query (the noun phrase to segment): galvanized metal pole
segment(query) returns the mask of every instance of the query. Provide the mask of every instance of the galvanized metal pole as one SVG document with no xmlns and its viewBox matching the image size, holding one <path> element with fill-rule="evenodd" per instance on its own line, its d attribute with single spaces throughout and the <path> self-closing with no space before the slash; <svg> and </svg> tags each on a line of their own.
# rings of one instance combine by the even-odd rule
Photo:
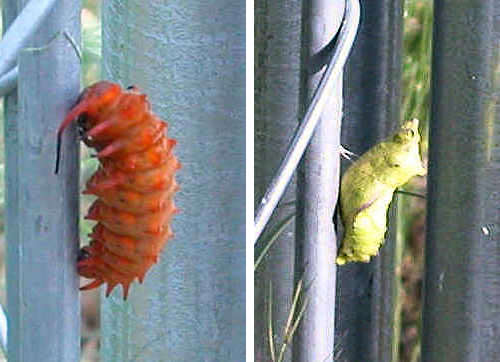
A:
<svg viewBox="0 0 500 362">
<path fill-rule="evenodd" d="M 376 2 L 367 1 L 363 2 L 363 15 L 360 30 L 351 56 L 348 61 L 344 84 L 345 88 L 345 116 L 343 121 L 342 144 L 356 154 L 361 154 L 376 143 L 387 137 L 399 122 L 400 112 L 400 93 L 402 40 L 403 2 L 399 0 L 384 0 Z M 336 338 L 341 360 L 350 361 L 391 361 L 396 353 L 393 347 L 394 329 L 394 300 L 396 295 L 395 270 L 395 213 L 392 208 L 389 216 L 390 227 L 379 256 L 369 264 L 354 263 L 338 268 L 336 324 Z M 349 161 L 344 161 L 344 169 L 349 165 Z"/>
<path fill-rule="evenodd" d="M 121 290 L 103 302 L 101 361 L 243 361 L 245 357 L 245 2 L 229 0 L 203 1 L 196 0 L 152 1 L 132 0 L 103 2 L 103 77 L 122 82 L 125 86 L 135 84 L 149 95 L 154 111 L 169 123 L 169 135 L 179 140 L 175 151 L 183 165 L 177 176 L 181 189 L 175 199 L 181 211 L 173 220 L 174 237 L 142 285 L 132 285 L 128 301 L 121 300 Z"/>
<path fill-rule="evenodd" d="M 65 138 L 63 151 L 64 157 L 62 172 L 57 176 L 53 174 L 56 146 L 56 129 L 78 94 L 80 81 L 80 65 L 78 57 L 71 44 L 63 37 L 53 38 L 61 29 L 71 34 L 78 42 L 80 31 L 79 11 L 81 2 L 75 0 L 62 3 L 49 14 L 43 26 L 27 45 L 39 49 L 21 50 L 19 58 L 19 111 L 17 119 L 8 119 L 6 145 L 11 148 L 7 154 L 7 210 L 14 209 L 7 213 L 7 287 L 9 327 L 8 336 L 8 361 L 78 361 L 80 353 L 80 308 L 78 296 L 78 278 L 75 267 L 78 245 L 78 145 L 74 128 Z"/>
<path fill-rule="evenodd" d="M 299 95 L 301 0 L 283 0 L 279 1 L 257 0 L 255 4 L 255 132 L 254 138 L 255 146 L 255 205 L 258 205 L 279 165 L 296 128 L 299 116 L 298 103 Z M 283 343 L 283 333 L 291 306 L 294 283 L 293 277 L 295 241 L 293 221 L 279 237 L 255 273 L 255 303 L 254 307 L 255 323 L 255 361 L 271 361 L 268 328 L 268 315 L 269 287 L 272 283 L 272 320 L 275 333 L 273 337 L 278 351 Z M 273 217 L 267 229 L 271 230 L 295 211 L 295 204 L 284 207 L 280 207 L 274 212 Z M 291 182 L 287 192 L 281 200 L 281 205 L 295 200 L 295 182 Z M 289 361 L 291 349 L 287 348 L 285 361 Z M 256 255 L 260 254 L 263 244 L 256 251 Z"/>
<path fill-rule="evenodd" d="M 18 207 L 14 205 L 18 198 L 17 187 L 14 186 L 10 187 L 8 185 L 18 185 L 18 162 L 17 113 L 18 111 L 17 92 L 12 90 L 4 96 L 4 125 L 3 129 L 4 133 L 5 155 L 5 169 L 10 171 L 4 173 L 5 196 L 4 205 L 6 205 L 4 213 L 5 221 L 5 238 L 9 242 L 6 246 L 5 255 L 7 260 L 15 260 L 19 254 L 19 227 L 18 223 L 9 223 L 10 220 L 18 220 Z M 4 33 L 17 16 L 18 8 L 18 0 L 4 0 L 2 4 L 2 13 L 3 29 Z M 19 330 L 7 329 L 7 340 L 14 337 L 19 340 Z M 6 270 L 7 288 L 9 290 L 9 269 Z M 13 304 L 19 304 L 19 300 L 13 300 Z"/>
<path fill-rule="evenodd" d="M 500 121 L 499 105 L 500 79 L 498 70 L 500 65 L 500 0 L 446 0 L 435 3 L 434 38 L 433 42 L 432 117 L 430 132 L 428 195 L 428 218 L 422 353 L 422 361 L 442 361 L 444 356 L 451 361 L 494 361 L 500 356 L 500 346 L 497 342 L 500 338 L 500 285 L 498 277 L 500 270 Z"/>
<path fill-rule="evenodd" d="M 330 101 L 325 107 L 319 123 L 298 171 L 298 179 L 296 233 L 296 280 L 303 279 L 306 290 L 304 297 L 309 302 L 294 340 L 293 349 L 294 361 L 320 361 L 333 360 L 334 350 L 335 258 L 337 252 L 335 230 L 332 221 L 333 214 L 338 195 L 338 186 L 340 171 L 339 157 L 340 143 L 340 128 L 342 113 L 342 77 L 339 77 Z M 321 56 L 339 30 L 344 14 L 345 0 L 312 0 L 304 7 L 302 20 L 301 108 L 305 110 L 320 79 L 323 68 L 330 58 Z"/>
</svg>

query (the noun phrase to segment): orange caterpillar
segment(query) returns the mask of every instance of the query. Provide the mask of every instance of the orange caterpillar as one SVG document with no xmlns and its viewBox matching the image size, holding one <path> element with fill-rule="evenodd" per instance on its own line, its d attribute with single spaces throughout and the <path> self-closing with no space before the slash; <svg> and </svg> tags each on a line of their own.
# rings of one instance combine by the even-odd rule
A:
<svg viewBox="0 0 500 362">
<path fill-rule="evenodd" d="M 158 261 L 160 251 L 173 235 L 169 222 L 177 210 L 172 199 L 178 188 L 174 174 L 181 167 L 172 150 L 177 141 L 166 137 L 167 124 L 151 112 L 151 107 L 145 95 L 140 93 L 136 87 L 130 87 L 123 91 L 118 84 L 102 81 L 85 89 L 60 126 L 58 132 L 56 174 L 58 169 L 62 131 L 75 119 L 85 144 L 96 149 L 100 167 L 87 182 L 84 194 L 92 194 L 98 197 L 89 209 L 86 218 L 98 222 L 90 235 L 91 239 L 90 245 L 82 248 L 79 253 L 77 268 L 80 275 L 94 280 L 79 290 L 90 290 L 107 282 L 106 297 L 117 284 L 122 284 L 124 299 L 127 298 L 129 286 L 136 277 L 141 284 L 149 268 Z"/>
</svg>

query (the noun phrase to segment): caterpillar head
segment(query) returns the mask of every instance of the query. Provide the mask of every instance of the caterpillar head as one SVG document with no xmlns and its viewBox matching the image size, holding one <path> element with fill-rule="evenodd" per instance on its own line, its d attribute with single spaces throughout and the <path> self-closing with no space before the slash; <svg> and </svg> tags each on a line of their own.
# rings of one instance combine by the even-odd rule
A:
<svg viewBox="0 0 500 362">
<path fill-rule="evenodd" d="M 91 279 L 96 278 L 94 271 L 96 270 L 94 266 L 90 265 L 93 260 L 91 257 L 91 249 L 87 247 L 84 247 L 79 250 L 77 259 L 77 263 L 78 273 L 86 278 Z"/>
<path fill-rule="evenodd" d="M 83 90 L 79 96 L 75 104 L 61 124 L 57 132 L 57 145 L 56 166 L 55 173 L 58 173 L 60 157 L 61 140 L 62 134 L 66 128 L 72 121 L 77 120 L 80 128 L 84 131 L 90 127 L 86 124 L 88 119 L 91 119 L 100 112 L 105 109 L 118 100 L 121 93 L 121 87 L 117 84 L 105 81 L 101 81 Z"/>
<path fill-rule="evenodd" d="M 404 122 L 398 131 L 392 138 L 392 140 L 385 142 L 386 146 L 386 150 L 385 161 L 389 167 L 386 173 L 382 176 L 387 183 L 397 185 L 402 182 L 404 184 L 413 176 L 418 175 L 422 176 L 426 174 L 426 169 L 424 168 L 420 154 L 420 148 L 419 144 L 421 138 L 418 129 L 419 119 L 415 119 Z"/>
<path fill-rule="evenodd" d="M 418 144 L 420 140 L 420 135 L 418 131 L 419 120 L 415 118 L 415 119 L 407 121 L 403 123 L 400 129 L 393 137 L 393 141 L 397 143 L 405 144 L 416 143 Z"/>
</svg>

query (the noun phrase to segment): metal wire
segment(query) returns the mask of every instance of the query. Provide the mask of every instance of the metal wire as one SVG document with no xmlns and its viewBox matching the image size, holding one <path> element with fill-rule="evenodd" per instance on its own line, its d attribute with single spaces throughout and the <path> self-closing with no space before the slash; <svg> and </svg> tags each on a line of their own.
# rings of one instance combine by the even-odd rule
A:
<svg viewBox="0 0 500 362">
<path fill-rule="evenodd" d="M 0 77 L 0 97 L 4 96 L 17 87 L 18 73 L 18 68 L 17 66 L 6 73 Z M 32 47 L 22 49 L 28 51 L 39 51 L 46 50 L 50 45 L 54 41 L 61 35 L 68 40 L 75 52 L 81 63 L 82 59 L 81 51 L 77 43 L 73 38 L 69 32 L 65 31 L 60 31 L 54 35 L 52 39 L 45 45 L 40 47 Z"/>
<path fill-rule="evenodd" d="M 24 46 L 31 36 L 38 28 L 55 4 L 57 0 L 31 0 L 24 8 L 8 29 L 0 43 L 0 76 L 15 66 L 17 56 L 20 49 Z"/>
<path fill-rule="evenodd" d="M 257 242 L 264 228 L 268 222 L 278 202 L 282 196 L 313 134 L 324 107 L 329 98 L 336 80 L 341 73 L 353 44 L 358 29 L 360 14 L 360 9 L 359 0 L 347 0 L 343 23 L 341 27 L 336 46 L 330 62 L 315 92 L 311 102 L 289 146 L 286 154 L 278 170 L 260 203 L 254 221 L 254 244 Z"/>
</svg>

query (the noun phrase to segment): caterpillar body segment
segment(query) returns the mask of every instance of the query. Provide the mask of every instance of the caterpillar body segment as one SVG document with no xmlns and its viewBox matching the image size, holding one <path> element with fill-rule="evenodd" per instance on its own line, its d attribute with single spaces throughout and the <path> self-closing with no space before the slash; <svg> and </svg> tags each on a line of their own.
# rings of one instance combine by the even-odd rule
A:
<svg viewBox="0 0 500 362">
<path fill-rule="evenodd" d="M 56 174 L 58 169 L 60 144 L 63 131 L 75 119 L 81 131 L 83 142 L 97 151 L 100 167 L 87 182 L 84 193 L 97 196 L 97 200 L 90 206 L 86 219 L 98 221 L 90 235 L 90 244 L 80 250 L 77 267 L 80 275 L 94 280 L 80 289 L 87 290 L 107 284 L 106 295 L 108 296 L 115 286 L 122 284 L 124 300 L 126 299 L 130 285 L 136 278 L 141 283 L 149 269 L 158 261 L 160 252 L 173 234 L 170 224 L 173 215 L 178 212 L 173 198 L 179 187 L 176 182 L 175 173 L 181 166 L 173 152 L 176 141 L 167 137 L 167 124 L 153 113 L 146 96 L 135 87 L 123 89 L 117 84 L 105 81 L 101 81 L 85 89 L 60 126 L 58 132 L 58 152 Z"/>
<path fill-rule="evenodd" d="M 372 147 L 347 169 L 341 180 L 340 208 L 342 220 L 344 227 L 344 235 L 336 262 L 340 265 L 350 262 L 369 262 L 372 256 L 378 255 L 379 247 L 383 244 L 387 227 L 387 211 L 396 189 L 409 181 L 412 177 L 426 174 L 426 170 L 423 166 L 419 151 L 420 136 L 418 130 L 418 119 L 405 122 L 393 137 Z"/>
</svg>

